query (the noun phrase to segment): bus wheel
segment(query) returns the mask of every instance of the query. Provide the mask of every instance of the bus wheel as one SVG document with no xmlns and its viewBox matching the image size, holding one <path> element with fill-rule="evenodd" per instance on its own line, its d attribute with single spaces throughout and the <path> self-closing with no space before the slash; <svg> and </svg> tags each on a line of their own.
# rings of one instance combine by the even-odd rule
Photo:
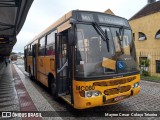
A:
<svg viewBox="0 0 160 120">
<path fill-rule="evenodd" d="M 54 78 L 52 78 L 51 83 L 51 89 L 50 87 L 52 97 L 57 100 L 58 98 L 58 96 L 56 90 L 56 84 L 54 80 Z"/>
<path fill-rule="evenodd" d="M 29 77 L 32 81 L 33 77 L 33 75 L 32 77 L 30 66 L 29 67 Z"/>
</svg>

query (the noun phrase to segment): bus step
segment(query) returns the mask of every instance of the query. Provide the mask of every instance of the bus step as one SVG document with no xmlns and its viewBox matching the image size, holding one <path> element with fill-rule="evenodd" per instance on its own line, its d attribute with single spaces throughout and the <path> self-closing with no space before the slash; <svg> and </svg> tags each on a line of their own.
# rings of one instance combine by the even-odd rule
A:
<svg viewBox="0 0 160 120">
<path fill-rule="evenodd" d="M 64 95 L 66 96 L 61 96 L 61 98 L 70 104 L 71 104 L 71 96 L 69 95 Z"/>
<path fill-rule="evenodd" d="M 59 93 L 58 96 L 65 96 L 67 94 L 65 93 Z"/>
</svg>

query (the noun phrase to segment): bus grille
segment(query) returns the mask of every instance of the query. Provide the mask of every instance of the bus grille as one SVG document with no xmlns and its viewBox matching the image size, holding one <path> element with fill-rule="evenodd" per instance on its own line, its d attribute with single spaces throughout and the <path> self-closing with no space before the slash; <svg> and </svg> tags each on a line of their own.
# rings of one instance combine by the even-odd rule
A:
<svg viewBox="0 0 160 120">
<path fill-rule="evenodd" d="M 113 86 L 121 84 L 124 84 L 132 81 L 136 79 L 136 76 L 132 76 L 134 77 L 123 78 L 115 80 L 108 81 L 96 82 L 93 83 L 94 86 Z"/>
<path fill-rule="evenodd" d="M 131 88 L 131 86 L 129 85 L 127 86 L 122 86 L 115 88 L 105 90 L 104 93 L 106 95 L 112 95 L 125 92 L 129 91 Z"/>
</svg>

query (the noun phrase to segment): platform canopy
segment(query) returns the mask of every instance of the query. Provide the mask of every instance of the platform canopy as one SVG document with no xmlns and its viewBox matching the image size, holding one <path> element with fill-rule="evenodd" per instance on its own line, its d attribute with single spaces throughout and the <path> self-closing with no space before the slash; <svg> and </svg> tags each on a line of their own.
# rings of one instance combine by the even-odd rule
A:
<svg viewBox="0 0 160 120">
<path fill-rule="evenodd" d="M 24 23 L 29 10 L 31 5 L 33 1 L 34 0 L 0 0 L 0 56 L 5 56 L 10 55 L 11 52 L 17 40 L 16 37 L 17 35 L 20 31 Z"/>
</svg>

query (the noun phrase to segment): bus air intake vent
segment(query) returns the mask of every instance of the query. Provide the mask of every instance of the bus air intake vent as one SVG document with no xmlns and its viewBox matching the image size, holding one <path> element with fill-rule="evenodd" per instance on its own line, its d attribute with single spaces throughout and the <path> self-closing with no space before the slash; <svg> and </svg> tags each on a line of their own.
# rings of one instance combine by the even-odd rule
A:
<svg viewBox="0 0 160 120">
<path fill-rule="evenodd" d="M 121 93 L 129 91 L 131 88 L 131 86 L 129 85 L 127 86 L 120 86 L 116 88 L 108 89 L 104 91 L 104 94 L 107 95 L 112 95 Z"/>
</svg>

